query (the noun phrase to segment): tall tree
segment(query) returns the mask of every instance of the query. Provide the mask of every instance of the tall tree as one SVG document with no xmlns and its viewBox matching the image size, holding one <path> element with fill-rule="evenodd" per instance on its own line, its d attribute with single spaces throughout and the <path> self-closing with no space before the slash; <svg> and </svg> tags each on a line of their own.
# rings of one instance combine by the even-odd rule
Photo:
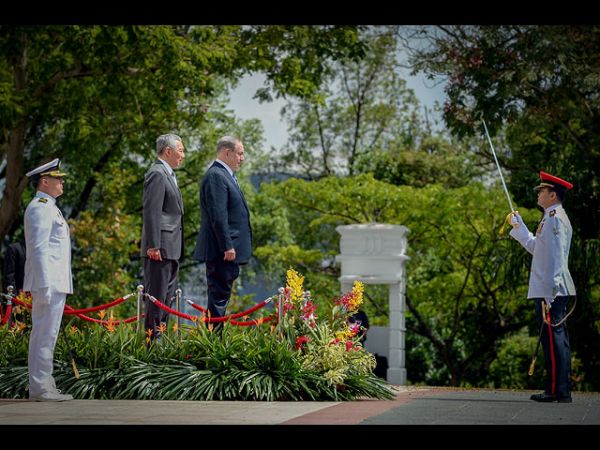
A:
<svg viewBox="0 0 600 450">
<path fill-rule="evenodd" d="M 399 50 L 394 27 L 370 27 L 362 32 L 368 45 L 364 59 L 345 58 L 334 61 L 322 89 L 305 101 L 289 103 L 283 110 L 283 114 L 290 124 L 290 138 L 282 157 L 282 166 L 295 168 L 300 174 L 313 178 L 335 174 L 355 174 L 360 156 L 379 149 L 389 149 L 401 143 L 413 142 L 417 138 L 418 117 L 416 113 L 417 102 L 413 92 L 406 87 L 406 82 L 399 75 L 396 69 L 397 54 Z"/>
<path fill-rule="evenodd" d="M 152 143 L 157 135 L 169 130 L 195 130 L 203 120 L 221 79 L 234 80 L 248 71 L 265 70 L 270 84 L 262 91 L 263 95 L 273 92 L 295 95 L 309 95 L 317 88 L 329 59 L 345 56 L 360 56 L 362 47 L 354 27 L 202 26 L 46 26 L 34 27 L 1 25 L 0 30 L 0 160 L 5 161 L 0 176 L 5 182 L 0 205 L 0 242 L 10 228 L 20 208 L 22 194 L 26 185 L 25 170 L 53 157 L 65 157 L 69 162 L 75 179 L 84 183 L 76 193 L 81 197 L 69 205 L 75 214 L 83 210 L 96 181 L 92 173 L 105 171 L 111 161 L 137 161 L 152 155 Z"/>
<path fill-rule="evenodd" d="M 575 184 L 565 204 L 574 228 L 570 265 L 580 301 L 571 324 L 572 344 L 576 347 L 595 386 L 600 385 L 600 338 L 600 260 L 596 257 L 600 251 L 600 187 L 597 180 L 600 174 L 600 60 L 597 55 L 600 44 L 600 27 L 594 26 L 444 26 L 424 29 L 423 33 L 430 45 L 414 52 L 415 70 L 422 70 L 430 76 L 447 76 L 445 121 L 457 135 L 482 134 L 480 115 L 484 116 L 493 135 L 500 131 L 505 137 L 507 144 L 499 149 L 501 164 L 510 170 L 509 186 L 518 204 L 534 208 L 536 200 L 530 188 L 537 180 L 539 169 L 564 177 Z M 482 150 L 491 159 L 489 150 Z"/>
</svg>

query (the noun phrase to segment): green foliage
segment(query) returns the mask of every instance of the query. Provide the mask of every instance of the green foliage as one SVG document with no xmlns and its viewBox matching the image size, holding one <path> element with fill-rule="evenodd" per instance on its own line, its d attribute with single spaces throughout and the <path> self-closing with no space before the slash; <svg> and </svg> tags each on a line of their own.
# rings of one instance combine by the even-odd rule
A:
<svg viewBox="0 0 600 450">
<path fill-rule="evenodd" d="M 538 357 L 533 376 L 529 377 L 528 372 L 537 341 L 537 337 L 529 335 L 527 328 L 523 328 L 516 333 L 500 341 L 498 345 L 498 357 L 489 365 L 490 374 L 489 378 L 492 383 L 492 387 L 501 387 L 517 389 L 537 389 L 545 384 L 545 375 L 544 371 L 542 349 L 539 350 Z"/>
<path fill-rule="evenodd" d="M 78 319 L 72 319 L 60 332 L 68 334 L 69 347 L 65 338 L 59 335 L 55 352 L 54 374 L 58 387 L 81 399 L 248 400 L 350 400 L 360 397 L 393 398 L 393 394 L 385 382 L 373 374 L 374 358 L 355 342 L 348 348 L 349 337 L 334 343 L 335 335 L 327 320 L 338 327 L 344 316 L 334 312 L 314 333 L 315 339 L 305 351 L 297 351 L 296 334 L 288 326 L 291 315 L 278 327 L 238 327 L 225 323 L 222 333 L 213 332 L 212 328 L 199 321 L 197 327 L 186 326 L 183 330 L 166 329 L 159 342 L 150 340 L 148 336 L 135 332 L 135 324 L 110 325 L 86 324 L 81 328 L 74 326 Z M 28 331 L 20 327 L 1 327 L 0 336 L 3 344 L 0 348 L 0 396 L 10 398 L 27 398 L 27 355 Z M 73 354 L 81 377 L 75 379 L 70 362 Z M 300 315 L 294 325 L 302 332 L 308 332 Z M 322 358 L 326 354 L 334 357 Z"/>
<path fill-rule="evenodd" d="M 71 233 L 74 241 L 74 249 L 72 257 L 75 287 L 73 291 L 77 294 L 69 297 L 69 304 L 76 307 L 98 305 L 130 292 L 135 282 L 134 273 L 139 272 L 138 243 L 141 226 L 140 218 L 125 214 L 126 200 L 124 195 L 127 187 L 135 179 L 135 175 L 113 166 L 111 176 L 100 180 L 98 194 L 104 201 L 98 211 L 83 211 L 78 218 L 70 220 Z M 135 306 L 134 302 L 128 302 L 127 313 L 133 313 Z M 135 265 L 130 262 L 137 259 Z"/>
<path fill-rule="evenodd" d="M 600 386 L 600 334 L 596 319 L 600 306 L 600 261 L 597 257 L 600 239 L 600 187 L 598 183 L 600 163 L 600 102 L 598 95 L 600 64 L 596 57 L 600 36 L 600 28 L 595 25 L 567 25 L 563 26 L 460 26 L 429 28 L 423 34 L 430 44 L 413 53 L 414 68 L 432 76 L 442 76 L 448 80 L 444 117 L 451 131 L 460 136 L 483 134 L 479 118 L 483 115 L 492 134 L 503 138 L 502 145 L 496 148 L 501 164 L 510 170 L 508 186 L 516 202 L 530 208 L 535 208 L 536 198 L 531 188 L 537 183 L 540 169 L 564 178 L 575 184 L 564 202 L 574 230 L 569 262 L 580 302 L 571 321 L 571 345 L 578 351 L 590 382 L 595 386 Z M 491 163 L 492 155 L 486 147 L 472 148 Z"/>
<path fill-rule="evenodd" d="M 390 391 L 381 380 L 366 372 L 353 371 L 342 392 L 332 387 L 319 371 L 306 368 L 298 354 L 288 343 L 279 339 L 276 334 L 260 329 L 242 329 L 226 325 L 221 336 L 210 333 L 205 326 L 183 331 L 180 338 L 172 331 L 165 332 L 161 344 L 146 348 L 143 335 L 136 334 L 131 325 L 120 326 L 112 333 L 97 325 L 90 325 L 80 330 L 68 329 L 70 341 L 77 355 L 78 379 L 73 376 L 69 354 L 63 338 L 59 337 L 55 354 L 54 375 L 59 389 L 70 393 L 79 399 L 244 400 L 348 400 L 364 396 L 379 398 L 391 398 Z M 5 398 L 27 398 L 27 385 L 26 348 L 20 348 L 21 356 L 3 365 L 0 371 L 0 395 Z M 0 328 L 0 335 L 6 343 L 7 332 Z M 25 344 L 28 337 L 21 335 Z"/>
<path fill-rule="evenodd" d="M 326 289 L 335 294 L 339 288 L 337 267 L 322 263 L 339 252 L 339 236 L 334 228 L 338 225 L 376 220 L 381 222 L 401 224 L 409 227 L 407 277 L 407 334 L 418 335 L 407 348 L 409 361 L 420 361 L 421 366 L 411 366 L 410 381 L 437 384 L 476 384 L 487 378 L 486 369 L 496 356 L 496 343 L 520 329 L 533 320 L 533 311 L 524 300 L 530 260 L 514 240 L 498 235 L 506 213 L 505 203 L 496 201 L 502 194 L 500 187 L 486 188 L 477 182 L 457 189 L 446 189 L 439 185 L 429 185 L 423 188 L 396 186 L 376 180 L 369 174 L 346 178 L 324 178 L 318 181 L 291 179 L 276 185 L 265 185 L 265 192 L 283 207 L 281 217 L 287 217 L 298 251 L 290 253 L 258 241 L 255 254 L 263 265 L 262 256 L 277 260 L 280 265 L 297 266 L 304 255 L 316 248 L 321 248 L 321 258 L 306 266 L 309 281 L 321 280 L 329 287 L 320 286 L 319 293 Z M 372 296 L 380 301 L 365 301 L 372 321 L 387 324 L 386 310 L 380 303 L 387 304 L 387 298 L 374 290 Z M 519 208 L 529 228 L 536 228 L 537 212 Z"/>
<path fill-rule="evenodd" d="M 306 352 L 303 357 L 303 366 L 318 373 L 322 373 L 324 378 L 334 385 L 342 385 L 348 376 L 355 375 L 369 375 L 374 369 L 376 364 L 374 356 L 365 352 L 362 346 L 352 341 L 350 349 L 347 348 L 346 342 L 335 338 L 335 334 L 329 327 L 326 322 L 315 327 L 310 334 L 312 339 L 306 345 Z"/>
<path fill-rule="evenodd" d="M 424 187 L 430 184 L 440 184 L 448 188 L 462 187 L 481 177 L 481 169 L 474 162 L 474 157 L 465 143 L 440 136 L 430 136 L 424 135 L 417 142 L 406 145 L 399 143 L 387 150 L 377 150 L 361 155 L 357 161 L 357 172 L 362 173 L 372 172 L 376 179 L 395 185 L 409 185 L 415 187 Z"/>
</svg>

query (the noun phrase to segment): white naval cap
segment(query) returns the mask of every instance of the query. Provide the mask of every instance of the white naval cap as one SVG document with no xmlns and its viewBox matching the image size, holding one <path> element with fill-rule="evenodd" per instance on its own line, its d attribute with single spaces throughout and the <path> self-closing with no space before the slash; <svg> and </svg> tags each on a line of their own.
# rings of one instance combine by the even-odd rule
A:
<svg viewBox="0 0 600 450">
<path fill-rule="evenodd" d="M 26 173 L 26 177 L 34 179 L 39 178 L 43 176 L 62 177 L 67 174 L 59 171 L 60 159 L 56 158 L 56 159 L 40 166 Z"/>
</svg>

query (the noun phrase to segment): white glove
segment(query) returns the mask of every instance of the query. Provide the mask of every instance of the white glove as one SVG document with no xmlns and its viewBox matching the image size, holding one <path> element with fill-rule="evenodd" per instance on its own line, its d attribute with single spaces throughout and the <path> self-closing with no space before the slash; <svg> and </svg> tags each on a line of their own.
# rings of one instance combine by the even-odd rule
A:
<svg viewBox="0 0 600 450">
<path fill-rule="evenodd" d="M 515 211 L 510 214 L 510 223 L 513 227 L 514 228 L 519 228 L 519 226 L 523 225 L 523 220 L 521 216 L 519 215 L 518 211 Z"/>
<path fill-rule="evenodd" d="M 546 303 L 548 309 L 551 309 L 551 305 L 554 300 L 553 298 L 544 298 L 544 300 Z"/>
<path fill-rule="evenodd" d="M 33 301 L 38 303 L 41 304 L 46 304 L 46 305 L 50 304 L 51 298 L 51 292 L 50 287 L 44 287 L 46 288 L 41 288 L 33 292 L 32 293 L 32 297 Z"/>
</svg>

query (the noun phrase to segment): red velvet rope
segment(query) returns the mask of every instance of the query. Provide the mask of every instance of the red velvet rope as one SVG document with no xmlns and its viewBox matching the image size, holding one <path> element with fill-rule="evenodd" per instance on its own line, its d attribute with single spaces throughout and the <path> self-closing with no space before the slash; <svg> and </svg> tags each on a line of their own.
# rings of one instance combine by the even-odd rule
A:
<svg viewBox="0 0 600 450">
<path fill-rule="evenodd" d="M 138 316 L 134 316 L 126 319 L 114 320 L 108 320 L 96 319 L 79 313 L 75 313 L 73 309 L 69 305 L 65 305 L 65 309 L 67 310 L 69 314 L 73 314 L 82 319 L 86 321 L 100 324 L 105 325 L 110 323 L 114 325 L 118 325 L 122 323 L 129 323 L 133 322 L 137 320 Z M 67 312 L 64 313 L 67 314 Z"/>
<path fill-rule="evenodd" d="M 262 308 L 272 300 L 272 298 L 268 298 L 245 311 L 226 316 L 219 318 L 211 318 L 210 322 L 216 321 L 214 322 L 223 321 L 229 319 L 234 319 L 248 315 L 249 315 L 261 308 Z M 192 301 L 188 299 L 187 302 L 195 309 L 206 313 L 207 309 L 200 306 L 196 304 Z"/>
<path fill-rule="evenodd" d="M 260 319 L 257 319 L 249 321 L 238 321 L 232 320 L 229 322 L 233 325 L 240 326 L 250 326 L 262 324 L 270 322 L 276 319 L 275 318 L 274 316 L 268 316 L 264 318 L 263 318 L 261 323 Z"/>
<path fill-rule="evenodd" d="M 102 305 L 94 307 L 77 310 L 74 309 L 70 306 L 65 304 L 65 310 L 64 314 L 70 315 L 74 315 L 106 309 L 113 306 L 120 304 L 126 300 L 134 294 L 127 294 L 126 296 L 118 298 L 112 302 Z M 27 303 L 22 302 L 15 297 L 12 297 L 13 302 L 31 309 L 31 305 Z"/>
<path fill-rule="evenodd" d="M 137 316 L 126 319 L 112 321 L 96 319 L 77 312 L 69 305 L 65 305 L 65 314 L 73 314 L 82 319 L 89 322 L 104 324 L 108 324 L 110 322 L 114 325 L 118 325 L 121 323 L 129 323 L 133 322 L 137 320 Z M 13 298 L 13 302 L 17 304 L 31 309 L 31 305 L 23 302 L 14 297 Z"/>
<path fill-rule="evenodd" d="M 206 313 L 208 312 L 207 308 L 205 308 L 201 306 L 198 305 L 192 301 L 188 299 L 185 300 L 195 309 L 204 313 Z"/>
<path fill-rule="evenodd" d="M 179 312 L 169 307 L 158 300 L 149 294 L 145 294 L 152 302 L 160 308 L 170 313 L 175 315 L 195 322 L 197 321 L 213 323 L 218 322 L 223 322 L 231 320 L 232 324 L 242 326 L 249 326 L 257 324 L 257 320 L 250 321 L 246 322 L 239 322 L 231 319 L 233 316 L 228 316 L 212 318 L 192 316 L 188 314 Z M 260 303 L 265 303 L 258 305 L 252 308 L 258 309 L 268 302 L 268 299 Z M 268 317 L 263 319 L 263 323 L 272 320 L 272 319 Z M 237 317 L 240 317 L 242 315 L 246 315 L 246 312 L 242 313 L 238 313 Z"/>
<path fill-rule="evenodd" d="M 105 304 L 93 307 L 81 309 L 77 310 L 73 309 L 65 312 L 65 314 L 82 314 L 90 312 L 94 312 L 112 307 L 124 302 L 126 300 L 136 294 L 130 293 L 111 302 Z"/>
<path fill-rule="evenodd" d="M 149 294 L 145 293 L 144 295 L 146 295 L 150 300 L 151 301 L 160 308 L 170 313 L 175 315 L 192 321 L 196 321 L 201 319 L 196 316 L 192 316 L 188 314 L 184 313 L 181 313 L 169 307 L 161 302 L 160 301 Z"/>
<path fill-rule="evenodd" d="M 8 304 L 6 308 L 6 310 L 5 314 L 2 318 L 0 325 L 4 325 L 7 323 L 12 311 L 12 304 Z"/>
<path fill-rule="evenodd" d="M 19 300 L 15 297 L 12 297 L 12 301 L 17 304 L 28 308 L 31 309 L 32 306 L 30 304 L 23 302 Z"/>
<path fill-rule="evenodd" d="M 195 321 L 209 322 L 210 323 L 230 321 L 231 325 L 242 326 L 249 326 L 258 325 L 259 319 L 248 321 L 237 321 L 233 319 L 250 314 L 263 307 L 272 300 L 270 298 L 265 300 L 246 311 L 227 316 L 213 318 L 193 316 L 185 313 L 181 313 L 167 306 L 149 294 L 144 294 L 155 304 L 162 309 L 170 313 L 188 320 Z M 65 305 L 65 310 L 64 314 L 72 314 L 86 321 L 95 323 L 104 324 L 112 323 L 114 325 L 118 325 L 121 323 L 130 323 L 137 320 L 137 316 L 126 319 L 111 321 L 92 318 L 81 313 L 80 310 L 74 310 L 70 305 Z M 13 302 L 31 309 L 31 304 L 22 302 L 13 296 Z M 118 304 L 122 302 L 130 296 L 135 294 L 129 294 L 110 303 Z M 262 319 L 262 323 L 267 323 L 276 319 L 272 315 Z M 197 309 L 202 308 L 192 302 L 190 304 Z M 102 307 L 93 307 L 103 309 L 107 307 L 106 305 Z"/>
</svg>

